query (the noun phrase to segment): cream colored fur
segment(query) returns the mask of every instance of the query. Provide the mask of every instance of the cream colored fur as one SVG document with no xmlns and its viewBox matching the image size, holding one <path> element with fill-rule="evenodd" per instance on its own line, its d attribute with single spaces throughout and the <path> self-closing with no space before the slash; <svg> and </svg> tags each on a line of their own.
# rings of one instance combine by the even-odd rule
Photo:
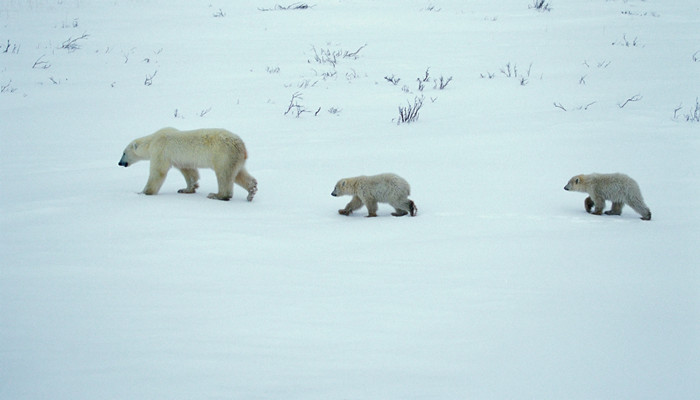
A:
<svg viewBox="0 0 700 400">
<path fill-rule="evenodd" d="M 609 199 L 612 203 L 612 209 L 604 213 L 608 215 L 620 215 L 624 205 L 627 204 L 642 216 L 643 220 L 651 220 L 651 213 L 644 201 L 637 182 L 628 176 L 620 173 L 604 174 L 592 173 L 594 174 L 580 175 L 572 177 L 564 188 L 566 191 L 574 191 L 588 193 L 590 197 L 586 198 L 584 204 L 587 212 L 597 215 L 601 215 L 605 207 L 605 201 Z"/>
<path fill-rule="evenodd" d="M 180 193 L 194 193 L 198 187 L 199 174 L 197 168 L 209 168 L 215 171 L 218 183 L 218 193 L 212 193 L 207 197 L 222 200 L 228 200 L 232 197 L 234 182 L 248 191 L 247 201 L 251 201 L 257 190 L 257 181 L 244 168 L 247 152 L 243 141 L 236 135 L 223 129 L 202 129 L 187 131 L 180 131 L 174 128 L 164 128 L 152 134 L 136 139 L 127 146 L 119 163 L 120 166 L 127 167 L 136 162 L 143 160 L 150 160 L 150 174 L 142 193 L 153 196 L 158 193 L 170 168 L 174 167 L 180 170 L 185 179 L 187 187 L 178 191 Z"/>
<path fill-rule="evenodd" d="M 348 203 L 344 209 L 338 210 L 341 215 L 349 215 L 354 211 L 365 205 L 368 210 L 368 217 L 377 217 L 378 203 L 388 203 L 395 208 L 396 212 L 391 214 L 395 216 L 402 216 L 408 214 L 415 216 L 417 212 L 416 204 L 407 197 L 410 193 L 410 185 L 402 178 L 394 174 L 388 173 L 371 176 L 361 176 L 342 179 L 338 181 L 331 195 L 336 196 L 349 195 L 353 196 L 352 200 Z"/>
</svg>

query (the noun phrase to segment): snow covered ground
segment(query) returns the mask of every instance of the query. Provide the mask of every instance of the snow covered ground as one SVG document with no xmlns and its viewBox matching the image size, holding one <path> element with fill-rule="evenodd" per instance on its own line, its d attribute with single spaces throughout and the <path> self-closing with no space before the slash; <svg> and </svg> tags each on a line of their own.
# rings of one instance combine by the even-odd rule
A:
<svg viewBox="0 0 700 400">
<path fill-rule="evenodd" d="M 529 0 L 479 1 L 318 1 L 310 9 L 280 10 L 272 1 L 6 0 L 0 3 L 0 386 L 1 399 L 691 399 L 700 398 L 700 121 L 692 121 L 700 90 L 700 7 L 696 0 L 551 0 L 551 11 L 536 11 Z M 228 203 L 205 198 L 217 186 L 213 171 L 204 170 L 197 195 L 176 194 L 185 181 L 173 170 L 158 196 L 139 195 L 149 174 L 147 161 L 124 170 L 116 165 L 127 142 L 165 126 L 189 129 L 220 126 L 240 134 L 249 149 L 248 169 L 259 181 L 259 193 L 251 204 L 240 187 Z M 351 199 L 329 196 L 338 178 L 393 171 L 410 181 L 419 216 L 394 218 L 388 205 L 380 205 L 379 218 L 365 219 L 365 208 L 347 218 L 336 213 Z M 588 215 L 583 208 L 584 194 L 562 190 L 573 174 L 619 171 L 636 178 L 654 217 L 646 223 L 627 206 L 620 217 Z M 418 122 L 397 125 L 398 108 L 423 98 Z M 453 78 L 443 90 L 434 87 L 439 78 Z"/>
</svg>

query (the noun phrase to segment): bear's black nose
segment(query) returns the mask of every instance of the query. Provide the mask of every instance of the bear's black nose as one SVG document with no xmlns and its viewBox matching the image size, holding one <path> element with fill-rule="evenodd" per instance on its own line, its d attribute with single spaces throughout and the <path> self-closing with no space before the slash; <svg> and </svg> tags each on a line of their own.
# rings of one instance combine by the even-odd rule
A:
<svg viewBox="0 0 700 400">
<path fill-rule="evenodd" d="M 128 167 L 128 162 L 121 161 L 117 164 L 120 166 Z"/>
</svg>

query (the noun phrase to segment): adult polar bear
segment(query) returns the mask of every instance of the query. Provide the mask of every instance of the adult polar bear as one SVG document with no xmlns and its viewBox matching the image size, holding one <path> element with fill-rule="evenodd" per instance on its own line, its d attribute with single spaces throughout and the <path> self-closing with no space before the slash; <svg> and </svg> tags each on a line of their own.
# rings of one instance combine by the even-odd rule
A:
<svg viewBox="0 0 700 400">
<path fill-rule="evenodd" d="M 202 129 L 183 131 L 168 127 L 149 135 L 134 140 L 126 148 L 118 165 L 127 167 L 141 160 L 150 160 L 150 174 L 143 193 L 147 195 L 154 195 L 158 193 L 170 168 L 174 167 L 180 170 L 186 181 L 187 187 L 178 191 L 180 193 L 194 193 L 198 187 L 199 174 L 197 168 L 210 168 L 215 171 L 218 183 L 218 193 L 209 193 L 208 198 L 228 201 L 232 196 L 234 182 L 248 191 L 247 200 L 251 202 L 257 190 L 257 180 L 246 171 L 244 166 L 247 156 L 246 148 L 240 137 L 224 129 Z"/>
</svg>

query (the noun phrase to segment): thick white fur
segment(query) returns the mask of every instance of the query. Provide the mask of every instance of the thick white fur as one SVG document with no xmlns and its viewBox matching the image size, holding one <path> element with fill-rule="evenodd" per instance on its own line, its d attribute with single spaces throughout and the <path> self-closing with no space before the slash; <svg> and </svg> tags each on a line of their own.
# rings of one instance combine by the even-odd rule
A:
<svg viewBox="0 0 700 400">
<path fill-rule="evenodd" d="M 601 215 L 605 207 L 605 201 L 609 200 L 613 203 L 611 210 L 604 213 L 608 215 L 620 215 L 624 204 L 628 204 L 632 208 L 641 215 L 643 220 L 651 220 L 651 213 L 644 201 L 637 182 L 628 176 L 620 173 L 602 174 L 594 173 L 592 174 L 583 174 L 572 177 L 564 188 L 566 190 L 588 193 L 590 197 L 586 198 L 585 203 L 586 210 L 590 213 Z"/>
<path fill-rule="evenodd" d="M 198 186 L 199 174 L 197 168 L 210 168 L 215 171 L 218 183 L 218 193 L 211 193 L 208 197 L 221 200 L 228 200 L 232 197 L 234 181 L 248 191 L 248 201 L 252 200 L 257 190 L 257 181 L 245 170 L 244 165 L 247 158 L 247 152 L 243 141 L 236 135 L 223 129 L 202 129 L 187 131 L 180 131 L 174 128 L 164 128 L 152 134 L 136 139 L 127 146 L 119 163 L 120 166 L 127 167 L 136 162 L 143 160 L 150 160 L 150 174 L 142 193 L 153 196 L 158 193 L 170 168 L 174 167 L 180 170 L 186 181 L 187 187 L 178 191 L 182 193 L 194 193 Z"/>
<path fill-rule="evenodd" d="M 376 217 L 376 213 L 378 208 L 378 203 L 388 203 L 395 208 L 396 212 L 391 214 L 395 216 L 402 216 L 408 214 L 415 216 L 417 212 L 415 204 L 407 197 L 410 193 L 410 186 L 406 180 L 394 174 L 388 173 L 371 176 L 360 176 L 342 179 L 338 181 L 331 195 L 333 196 L 352 195 L 352 200 L 348 203 L 344 209 L 339 210 L 339 214 L 348 215 L 365 205 L 368 210 L 368 217 Z"/>
</svg>

